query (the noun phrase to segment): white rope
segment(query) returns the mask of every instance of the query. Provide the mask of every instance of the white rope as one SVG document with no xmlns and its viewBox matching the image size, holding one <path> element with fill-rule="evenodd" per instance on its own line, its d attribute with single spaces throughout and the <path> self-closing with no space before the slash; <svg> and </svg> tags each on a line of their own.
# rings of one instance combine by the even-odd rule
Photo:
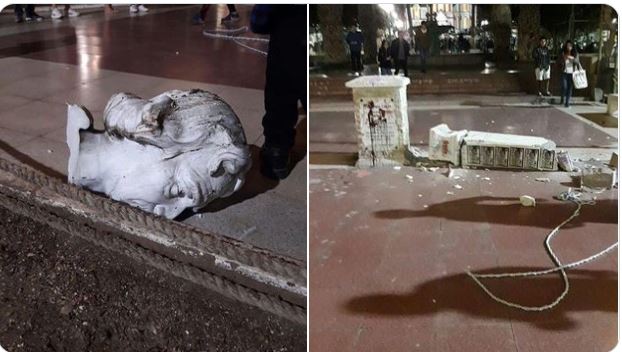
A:
<svg viewBox="0 0 622 352">
<path fill-rule="evenodd" d="M 552 230 L 547 236 L 545 242 L 545 248 L 556 266 L 550 269 L 538 271 L 508 273 L 490 274 L 474 274 L 470 271 L 466 272 L 488 296 L 499 303 L 511 307 L 526 311 L 543 311 L 553 308 L 563 300 L 569 291 L 570 285 L 565 269 L 574 268 L 594 260 L 608 253 L 618 246 L 618 241 L 603 250 L 589 257 L 568 264 L 562 265 L 559 259 L 555 254 L 550 244 L 551 240 L 555 237 L 561 228 L 578 216 L 583 205 L 594 205 L 595 201 L 585 201 L 581 199 L 581 192 L 569 190 L 560 194 L 557 198 L 563 201 L 570 201 L 577 204 L 577 208 L 572 215 Z M 491 292 L 480 280 L 484 278 L 507 278 L 537 276 L 553 273 L 559 271 L 564 282 L 564 291 L 555 299 L 551 303 L 539 306 L 526 306 L 504 300 Z"/>
<path fill-rule="evenodd" d="M 233 29 L 227 29 L 211 30 L 207 29 L 203 30 L 203 35 L 210 38 L 226 40 L 230 40 L 240 46 L 263 55 L 267 57 L 267 52 L 253 47 L 246 44 L 242 41 L 258 42 L 265 43 L 269 42 L 269 39 L 263 38 L 252 37 L 238 36 L 248 31 L 248 27 L 244 26 L 239 28 Z"/>
</svg>

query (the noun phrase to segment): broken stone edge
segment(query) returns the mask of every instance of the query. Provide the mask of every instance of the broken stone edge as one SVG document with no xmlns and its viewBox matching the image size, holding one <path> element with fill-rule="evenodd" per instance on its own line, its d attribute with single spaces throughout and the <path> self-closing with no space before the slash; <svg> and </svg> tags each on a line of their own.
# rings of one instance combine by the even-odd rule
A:
<svg viewBox="0 0 622 352">
<path fill-rule="evenodd" d="M 219 293 L 226 297 L 240 301 L 301 324 L 306 324 L 306 263 L 292 258 L 282 256 L 224 236 L 205 232 L 190 226 L 157 216 L 66 183 L 25 166 L 19 165 L 0 158 L 0 205 L 11 211 L 83 239 Z"/>
</svg>

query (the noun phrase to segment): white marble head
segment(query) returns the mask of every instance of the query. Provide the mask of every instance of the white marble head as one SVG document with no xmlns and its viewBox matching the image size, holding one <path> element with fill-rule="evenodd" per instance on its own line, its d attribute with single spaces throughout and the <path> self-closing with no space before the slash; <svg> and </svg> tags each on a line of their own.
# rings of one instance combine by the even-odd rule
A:
<svg viewBox="0 0 622 352">
<path fill-rule="evenodd" d="M 182 91 L 175 90 L 166 92 L 148 100 L 126 93 L 120 93 L 111 97 L 104 111 L 104 131 L 94 131 L 89 111 L 78 105 L 68 105 L 67 141 L 70 151 L 68 167 L 68 182 L 107 194 L 111 198 L 169 218 L 174 218 L 187 208 L 199 209 L 215 199 L 228 196 L 240 188 L 251 165 L 251 158 L 243 130 L 238 118 L 228 104 L 215 95 L 202 90 Z"/>
</svg>

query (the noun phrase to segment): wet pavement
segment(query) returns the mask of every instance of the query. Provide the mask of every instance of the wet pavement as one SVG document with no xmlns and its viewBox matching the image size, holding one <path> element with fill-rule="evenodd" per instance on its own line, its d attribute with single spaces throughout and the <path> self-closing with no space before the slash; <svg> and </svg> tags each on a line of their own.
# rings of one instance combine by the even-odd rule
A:
<svg viewBox="0 0 622 352">
<path fill-rule="evenodd" d="M 191 18 L 201 6 L 152 5 L 148 14 L 129 16 L 127 6 L 115 5 L 115 14 L 105 15 L 102 8 L 78 9 L 83 12 L 80 17 L 58 21 L 46 20 L 36 23 L 14 24 L 12 11 L 6 9 L 0 16 L 0 101 L 0 157 L 21 162 L 59 178 L 65 178 L 69 153 L 65 143 L 66 102 L 85 105 L 93 113 L 95 128 L 103 129 L 103 109 L 110 96 L 119 92 L 129 92 L 149 98 L 171 89 L 204 89 L 217 94 L 229 103 L 240 119 L 253 155 L 253 166 L 242 189 L 230 197 L 216 201 L 196 215 L 186 214 L 178 219 L 215 233 L 225 235 L 302 260 L 306 260 L 306 141 L 306 118 L 301 111 L 294 156 L 294 166 L 290 176 L 281 182 L 270 181 L 259 173 L 258 152 L 263 143 L 261 120 L 264 113 L 263 91 L 266 57 L 231 41 L 208 38 L 202 34 L 203 27 L 191 25 Z M 220 19 L 228 13 L 225 5 L 213 5 L 208 14 L 205 28 L 222 30 L 233 29 L 220 24 Z M 251 5 L 239 5 L 241 19 L 232 26 L 236 28 L 248 25 Z M 264 42 L 251 44 L 257 49 L 268 49 Z M 44 9 L 39 9 L 39 14 L 48 17 Z M 257 36 L 247 31 L 244 36 Z"/>
<path fill-rule="evenodd" d="M 545 235 L 574 212 L 574 204 L 559 202 L 552 197 L 574 185 L 569 175 L 561 172 L 518 172 L 455 169 L 449 179 L 443 168 L 430 173 L 409 166 L 398 169 L 311 169 L 310 174 L 310 350 L 371 351 L 383 350 L 438 351 L 609 351 L 617 342 L 617 251 L 579 268 L 569 271 L 570 291 L 565 300 L 552 310 L 538 313 L 517 311 L 494 302 L 464 273 L 468 269 L 477 272 L 498 272 L 549 269 L 552 265 L 543 245 Z M 594 195 L 597 204 L 584 207 L 579 217 L 563 228 L 552 244 L 562 263 L 581 259 L 602 250 L 617 240 L 617 189 Z M 552 274 L 533 279 L 509 279 L 486 281 L 492 291 L 505 299 L 525 305 L 542 305 L 554 299 L 564 287 L 559 275 Z M 535 208 L 522 207 L 517 198 L 522 195 L 531 195 L 538 201 Z M 535 181 L 539 177 L 549 177 L 549 183 Z"/>
</svg>

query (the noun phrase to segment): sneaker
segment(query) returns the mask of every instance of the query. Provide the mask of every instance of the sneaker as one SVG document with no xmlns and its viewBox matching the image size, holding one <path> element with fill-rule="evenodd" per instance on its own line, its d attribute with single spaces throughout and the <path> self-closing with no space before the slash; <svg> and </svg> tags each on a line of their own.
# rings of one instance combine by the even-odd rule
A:
<svg viewBox="0 0 622 352">
<path fill-rule="evenodd" d="M 67 11 L 68 18 L 69 17 L 76 17 L 80 16 L 80 13 L 77 11 L 71 8 Z"/>
<path fill-rule="evenodd" d="M 289 173 L 289 150 L 276 147 L 267 147 L 264 145 L 261 151 L 261 166 L 260 170 L 263 175 L 269 178 L 276 180 L 285 179 Z"/>
<path fill-rule="evenodd" d="M 64 17 L 62 12 L 57 8 L 53 8 L 51 12 L 50 18 L 51 17 L 53 19 L 62 19 Z"/>
<path fill-rule="evenodd" d="M 41 22 L 43 19 L 43 17 L 35 13 L 34 13 L 30 16 L 26 16 L 25 19 L 28 22 L 36 21 L 37 22 Z"/>
<path fill-rule="evenodd" d="M 138 11 L 141 12 L 148 12 L 149 10 L 146 6 L 142 5 L 139 5 L 138 7 Z"/>
<path fill-rule="evenodd" d="M 192 24 L 195 25 L 200 25 L 204 24 L 204 20 L 201 18 L 200 14 L 197 14 L 192 17 Z"/>
<path fill-rule="evenodd" d="M 130 13 L 137 13 L 138 11 L 138 9 L 136 5 L 130 5 L 129 10 Z"/>
<path fill-rule="evenodd" d="M 239 20 L 239 15 L 236 11 L 235 13 L 231 13 L 225 17 L 221 19 L 222 24 L 223 23 L 228 22 L 234 22 Z"/>
<path fill-rule="evenodd" d="M 550 91 L 547 91 L 545 95 L 545 96 L 549 97 L 553 95 L 552 94 Z"/>
</svg>

